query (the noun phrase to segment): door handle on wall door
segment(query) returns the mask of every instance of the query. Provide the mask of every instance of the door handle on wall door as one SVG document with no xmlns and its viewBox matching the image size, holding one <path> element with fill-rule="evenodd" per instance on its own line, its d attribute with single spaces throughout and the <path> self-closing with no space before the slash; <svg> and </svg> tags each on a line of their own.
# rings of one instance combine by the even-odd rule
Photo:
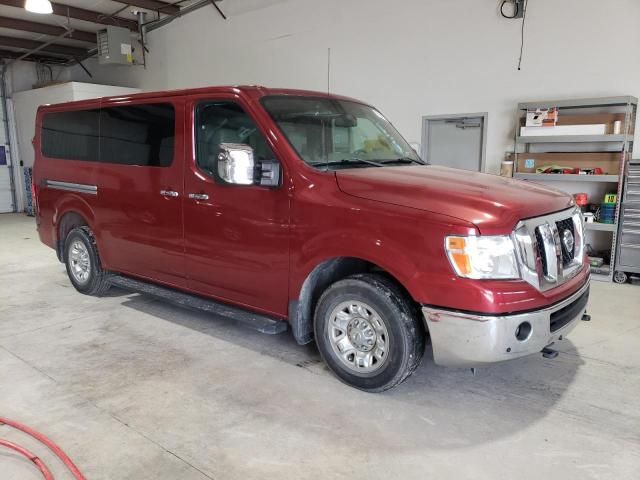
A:
<svg viewBox="0 0 640 480">
<path fill-rule="evenodd" d="M 207 200 L 209 199 L 209 195 L 204 193 L 189 193 L 188 196 L 188 198 L 196 200 Z"/>
<path fill-rule="evenodd" d="M 179 195 L 179 193 L 175 191 L 169 190 L 161 190 L 160 193 L 162 196 L 169 197 L 178 197 Z"/>
</svg>

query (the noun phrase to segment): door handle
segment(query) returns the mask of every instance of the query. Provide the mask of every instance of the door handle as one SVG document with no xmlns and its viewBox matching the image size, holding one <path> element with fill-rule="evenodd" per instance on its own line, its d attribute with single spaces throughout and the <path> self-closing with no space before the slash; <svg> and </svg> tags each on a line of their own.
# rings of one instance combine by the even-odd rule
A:
<svg viewBox="0 0 640 480">
<path fill-rule="evenodd" d="M 169 197 L 178 197 L 179 195 L 179 193 L 175 191 L 169 190 L 161 190 L 160 193 L 162 196 Z"/>
<path fill-rule="evenodd" d="M 189 193 L 188 196 L 188 198 L 196 200 L 207 200 L 209 199 L 209 195 L 205 193 Z"/>
</svg>

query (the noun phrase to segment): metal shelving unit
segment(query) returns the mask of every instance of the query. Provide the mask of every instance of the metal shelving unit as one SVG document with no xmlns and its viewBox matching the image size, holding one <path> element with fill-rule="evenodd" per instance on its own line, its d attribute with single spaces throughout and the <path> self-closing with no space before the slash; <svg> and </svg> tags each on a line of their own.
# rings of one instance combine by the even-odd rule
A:
<svg viewBox="0 0 640 480">
<path fill-rule="evenodd" d="M 598 222 L 595 222 L 591 223 L 585 223 L 585 226 L 586 230 L 599 231 L 604 231 L 613 232 L 617 231 L 618 225 L 617 227 L 617 223 L 611 224 L 602 223 Z"/>
<path fill-rule="evenodd" d="M 633 141 L 633 135 L 620 135 L 606 134 L 604 135 L 554 135 L 532 136 L 516 136 L 516 143 L 520 144 L 537 143 L 583 143 L 587 142 L 600 143 L 621 143 L 627 141 Z"/>
<path fill-rule="evenodd" d="M 568 174 L 547 174 L 525 173 L 519 173 L 514 173 L 514 178 L 525 180 L 530 180 L 543 182 L 546 181 L 560 181 L 583 182 L 594 182 L 617 183 L 619 182 L 619 175 L 590 175 Z"/>
<path fill-rule="evenodd" d="M 542 183 L 553 182 L 576 183 L 576 190 L 570 193 L 578 193 L 580 188 L 586 188 L 591 184 L 593 189 L 598 185 L 611 184 L 611 191 L 616 190 L 618 200 L 615 213 L 616 223 L 612 224 L 596 223 L 585 224 L 587 235 L 587 242 L 589 242 L 589 232 L 608 232 L 611 236 L 611 255 L 608 263 L 609 269 L 607 274 L 600 268 L 592 268 L 592 276 L 593 280 L 612 281 L 616 258 L 620 209 L 626 165 L 633 149 L 634 135 L 633 129 L 636 119 L 638 99 L 632 96 L 614 96 L 612 97 L 524 102 L 518 104 L 514 149 L 515 160 L 514 167 L 518 166 L 518 156 L 535 153 L 557 154 L 560 159 L 563 153 L 579 153 L 592 154 L 600 152 L 615 155 L 619 152 L 620 158 L 618 172 L 604 175 L 552 174 L 541 174 L 529 172 L 520 172 L 514 169 L 514 178 Z M 570 111 L 568 115 L 597 114 L 609 114 L 624 115 L 623 128 L 621 134 L 587 135 L 550 135 L 520 136 L 521 121 L 528 109 L 557 107 L 562 120 L 564 111 Z"/>
</svg>

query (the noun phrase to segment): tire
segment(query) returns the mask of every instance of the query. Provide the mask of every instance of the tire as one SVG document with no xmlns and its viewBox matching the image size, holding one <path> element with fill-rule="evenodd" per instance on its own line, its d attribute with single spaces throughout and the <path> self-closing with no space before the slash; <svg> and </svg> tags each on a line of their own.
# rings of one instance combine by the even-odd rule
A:
<svg viewBox="0 0 640 480">
<path fill-rule="evenodd" d="M 626 273 L 622 271 L 616 271 L 614 274 L 613 279 L 615 283 L 622 284 L 626 283 L 628 279 L 628 277 Z"/>
<path fill-rule="evenodd" d="M 64 261 L 69 278 L 76 290 L 83 294 L 95 296 L 103 296 L 110 287 L 108 278 L 109 274 L 102 269 L 94 237 L 92 231 L 86 226 L 81 226 L 73 229 L 69 232 L 65 240 L 63 254 Z"/>
<path fill-rule="evenodd" d="M 317 345 L 324 361 L 340 380 L 349 385 L 368 392 L 382 392 L 400 384 L 417 368 L 424 352 L 425 342 L 425 333 L 416 308 L 403 291 L 387 276 L 380 274 L 357 274 L 334 283 L 321 295 L 316 308 L 314 322 L 314 331 Z"/>
</svg>

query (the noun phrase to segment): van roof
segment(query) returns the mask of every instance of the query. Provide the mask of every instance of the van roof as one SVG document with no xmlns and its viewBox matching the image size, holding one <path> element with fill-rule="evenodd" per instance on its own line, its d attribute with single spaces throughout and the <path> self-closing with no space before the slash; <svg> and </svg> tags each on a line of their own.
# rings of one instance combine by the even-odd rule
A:
<svg viewBox="0 0 640 480">
<path fill-rule="evenodd" d="M 278 95 L 285 95 L 330 98 L 353 101 L 360 103 L 365 103 L 353 98 L 329 93 L 309 90 L 276 88 L 271 88 L 255 85 L 241 85 L 237 86 L 218 86 L 187 89 L 182 89 L 148 92 L 144 92 L 135 94 L 100 97 L 91 99 L 55 104 L 44 105 L 39 107 L 44 109 L 53 108 L 64 106 L 81 106 L 94 107 L 101 103 L 119 103 L 140 100 L 155 98 L 164 98 L 178 96 L 227 93 L 245 96 L 252 100 L 257 100 L 265 96 Z"/>
</svg>

